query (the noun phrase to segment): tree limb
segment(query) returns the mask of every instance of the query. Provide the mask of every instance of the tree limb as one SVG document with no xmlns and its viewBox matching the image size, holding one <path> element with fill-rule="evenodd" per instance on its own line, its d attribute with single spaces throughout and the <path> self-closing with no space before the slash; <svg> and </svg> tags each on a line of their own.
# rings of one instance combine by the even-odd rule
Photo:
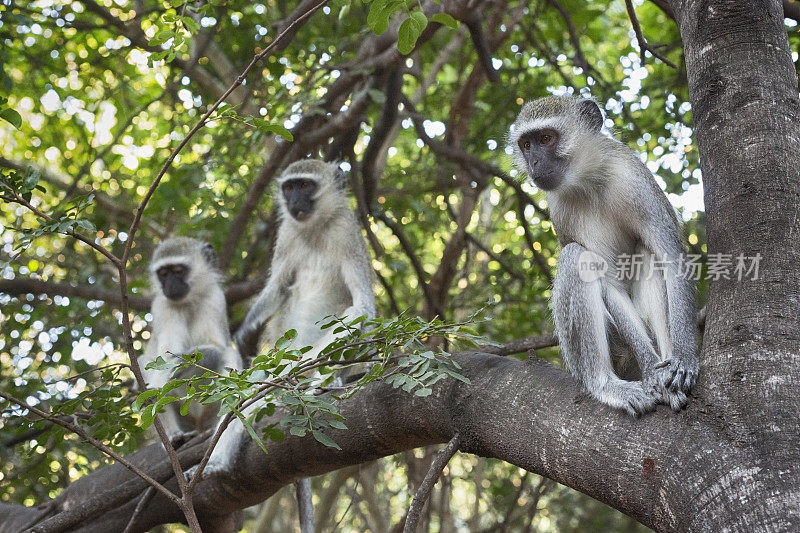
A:
<svg viewBox="0 0 800 533">
<path fill-rule="evenodd" d="M 458 450 L 460 443 L 460 435 L 456 432 L 445 447 L 445 448 L 438 452 L 414 497 L 406 517 L 404 526 L 403 533 L 416 533 L 422 509 L 430 494 L 434 485 L 440 476 L 443 470 L 449 461 Z"/>
<path fill-rule="evenodd" d="M 677 66 L 662 54 L 654 47 L 649 45 L 644 37 L 633 5 L 631 0 L 626 0 L 626 8 L 634 30 L 640 50 L 641 62 L 644 65 L 646 61 L 645 53 L 649 51 L 652 55 L 674 69 L 677 69 Z"/>
<path fill-rule="evenodd" d="M 749 455 L 719 430 L 717 419 L 704 402 L 706 391 L 699 383 L 687 410 L 677 415 L 664 407 L 637 420 L 585 397 L 570 375 L 535 357 L 526 362 L 480 353 L 465 353 L 455 356 L 470 384 L 451 379 L 438 382 L 430 396 L 421 398 L 376 382 L 339 404 L 349 429 L 329 431 L 342 450 L 326 447 L 309 435 L 302 437 L 289 436 L 281 443 L 267 442 L 268 455 L 263 453 L 255 442 L 248 442 L 237 457 L 231 474 L 204 480 L 195 487 L 194 500 L 202 526 L 223 522 L 232 511 L 258 503 L 282 487 L 302 477 L 313 476 L 417 447 L 446 442 L 459 432 L 462 451 L 503 460 L 565 484 L 609 504 L 656 530 L 673 530 L 703 514 L 705 519 L 719 519 L 716 511 L 742 495 L 738 492 L 720 492 L 699 511 L 696 499 L 708 488 L 709 480 L 725 475 L 731 482 L 744 482 L 745 472 L 731 472 L 730 464 L 751 464 Z M 111 465 L 81 479 L 65 490 L 58 503 L 60 510 L 79 508 L 86 499 L 86 487 L 93 487 L 93 495 L 126 482 L 133 477 L 118 465 Z M 158 524 L 185 520 L 179 508 L 157 493 L 139 517 L 136 530 L 143 531 Z M 78 531 L 89 531 L 101 525 L 107 529 L 123 529 L 139 501 L 138 494 L 122 504 L 84 522 Z M 142 449 L 131 462 L 170 473 L 160 443 Z M 653 494 L 669 494 L 669 512 L 653 512 Z M 203 445 L 179 451 L 181 461 L 200 461 Z M 174 488 L 174 480 L 165 485 Z"/>
</svg>

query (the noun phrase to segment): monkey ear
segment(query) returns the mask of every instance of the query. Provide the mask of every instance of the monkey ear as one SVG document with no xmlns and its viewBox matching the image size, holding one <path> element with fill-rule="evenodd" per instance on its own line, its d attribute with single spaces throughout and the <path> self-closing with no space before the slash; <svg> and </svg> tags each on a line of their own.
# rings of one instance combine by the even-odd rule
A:
<svg viewBox="0 0 800 533">
<path fill-rule="evenodd" d="M 212 244 L 208 243 L 204 243 L 201 249 L 201 253 L 204 259 L 211 267 L 216 268 L 218 259 L 216 251 Z"/>
<path fill-rule="evenodd" d="M 336 185 L 338 190 L 344 190 L 347 186 L 347 178 L 344 171 L 340 168 L 337 168 L 335 172 L 334 181 Z"/>
<path fill-rule="evenodd" d="M 597 132 L 602 128 L 604 121 L 603 113 L 596 102 L 590 99 L 582 99 L 579 103 L 579 115 L 584 122 L 589 126 L 592 131 Z"/>
</svg>

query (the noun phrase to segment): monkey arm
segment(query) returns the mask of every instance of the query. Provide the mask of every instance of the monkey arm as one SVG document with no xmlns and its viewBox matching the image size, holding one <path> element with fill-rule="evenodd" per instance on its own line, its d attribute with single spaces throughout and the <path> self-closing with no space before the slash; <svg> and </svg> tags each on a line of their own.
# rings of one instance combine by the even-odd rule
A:
<svg viewBox="0 0 800 533">
<path fill-rule="evenodd" d="M 667 262 L 664 271 L 665 279 L 669 336 L 673 347 L 672 361 L 667 364 L 667 376 L 664 384 L 672 391 L 688 392 L 694 384 L 698 371 L 696 290 L 694 281 L 685 273 L 680 272 L 679 266 L 684 259 L 685 252 L 677 224 L 674 223 L 674 213 L 665 213 L 660 217 L 646 224 L 640 233 L 640 237 L 645 246 L 652 251 L 657 259 Z"/>
<path fill-rule="evenodd" d="M 351 295 L 352 301 L 351 306 L 344 311 L 343 315 L 346 320 L 351 320 L 364 315 L 369 319 L 374 318 L 376 314 L 374 297 L 374 293 L 372 287 L 372 272 L 368 261 L 365 256 L 364 260 L 348 260 L 343 262 L 341 266 L 341 275 Z M 366 251 L 362 252 L 366 255 Z"/>
<path fill-rule="evenodd" d="M 243 322 L 236 332 L 233 339 L 239 352 L 244 359 L 248 359 L 256 355 L 259 338 L 265 324 L 281 305 L 283 298 L 282 294 L 286 275 L 284 268 L 272 273 L 269 278 L 266 285 L 262 290 L 249 310 Z"/>
</svg>

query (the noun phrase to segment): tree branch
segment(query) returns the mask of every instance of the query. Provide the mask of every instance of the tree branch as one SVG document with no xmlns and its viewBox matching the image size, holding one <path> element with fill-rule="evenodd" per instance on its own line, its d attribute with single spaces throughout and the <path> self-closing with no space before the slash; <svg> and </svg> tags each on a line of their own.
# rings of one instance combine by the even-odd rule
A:
<svg viewBox="0 0 800 533">
<path fill-rule="evenodd" d="M 349 429 L 328 432 L 342 450 L 323 446 L 310 435 L 302 437 L 289 436 L 281 443 L 267 442 L 267 455 L 252 441 L 243 447 L 230 474 L 204 480 L 195 487 L 194 500 L 203 527 L 223 521 L 235 510 L 261 502 L 280 488 L 302 477 L 317 475 L 417 447 L 446 442 L 458 431 L 463 452 L 498 458 L 532 472 L 544 475 L 603 501 L 657 530 L 673 530 L 696 519 L 698 497 L 715 476 L 731 476 L 730 464 L 748 464 L 749 454 L 720 432 L 716 413 L 708 411 L 703 401 L 707 391 L 699 383 L 688 409 L 677 416 L 664 406 L 638 420 L 585 397 L 571 377 L 536 357 L 525 362 L 486 354 L 466 353 L 455 356 L 470 384 L 451 379 L 438 382 L 429 397 L 420 398 L 384 383 L 374 383 L 338 405 Z M 116 464 L 83 478 L 66 489 L 58 501 L 59 510 L 78 508 L 87 498 L 86 486 L 94 488 L 92 494 L 101 494 L 104 488 L 118 487 L 134 477 Z M 156 493 L 137 521 L 136 532 L 160 524 L 185 520 L 181 510 Z M 136 494 L 123 504 L 92 516 L 81 528 L 124 529 L 139 500 Z M 134 463 L 169 472 L 160 443 L 137 452 Z M 707 518 L 738 493 L 722 494 L 703 510 Z M 668 512 L 653 512 L 653 494 L 670 494 Z M 180 450 L 181 462 L 201 460 L 203 446 L 195 445 L 188 451 Z M 6 510 L 14 516 L 28 511 Z M 0 506 L 0 522 L 7 517 Z"/>
<path fill-rule="evenodd" d="M 438 452 L 414 497 L 406 517 L 404 526 L 403 533 L 416 533 L 422 509 L 429 496 L 435 484 L 448 462 L 458 450 L 460 443 L 460 435 L 456 432 L 445 447 L 445 448 Z"/>
<path fill-rule="evenodd" d="M 676 65 L 659 52 L 653 47 L 649 45 L 644 37 L 633 5 L 632 0 L 626 0 L 626 8 L 634 30 L 640 50 L 641 62 L 644 65 L 646 61 L 645 53 L 649 51 L 652 55 L 674 69 L 678 68 Z"/>
</svg>

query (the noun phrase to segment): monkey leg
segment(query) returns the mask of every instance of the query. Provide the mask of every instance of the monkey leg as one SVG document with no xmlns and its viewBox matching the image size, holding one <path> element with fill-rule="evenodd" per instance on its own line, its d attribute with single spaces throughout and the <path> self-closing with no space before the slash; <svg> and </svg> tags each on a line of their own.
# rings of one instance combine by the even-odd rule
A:
<svg viewBox="0 0 800 533">
<path fill-rule="evenodd" d="M 644 261 L 646 271 L 642 273 L 641 279 L 635 281 L 632 287 L 633 304 L 638 312 L 644 319 L 655 337 L 658 348 L 658 360 L 653 368 L 654 376 L 662 403 L 669 405 L 676 413 L 688 405 L 687 393 L 691 388 L 696 372 L 691 372 L 674 354 L 668 323 L 668 295 L 663 273 L 649 271 L 650 261 Z M 677 274 L 667 271 L 666 276 L 672 276 Z"/>
<path fill-rule="evenodd" d="M 613 370 L 607 328 L 611 316 L 603 298 L 605 280 L 601 276 L 581 276 L 580 269 L 587 264 L 587 250 L 576 243 L 571 243 L 563 248 L 559 256 L 557 273 L 553 289 L 552 304 L 556 329 L 560 340 L 562 355 L 567 367 L 586 392 L 599 401 L 613 407 L 622 409 L 634 416 L 653 410 L 656 403 L 656 397 L 648 392 L 639 381 L 633 382 L 620 379 Z"/>
<path fill-rule="evenodd" d="M 627 294 L 620 288 L 608 282 L 604 288 L 604 302 L 618 334 L 620 339 L 630 348 L 637 362 L 642 376 L 642 380 L 647 384 L 654 382 L 656 371 L 655 367 L 659 363 L 660 359 L 654 348 L 646 327 Z"/>
<path fill-rule="evenodd" d="M 234 466 L 236 456 L 246 438 L 247 432 L 242 423 L 239 419 L 235 417 L 230 422 L 221 435 L 209 458 L 208 462 L 202 473 L 202 477 L 205 478 L 227 472 L 231 472 Z M 255 409 L 257 408 L 260 402 L 257 401 L 244 409 L 243 413 L 246 417 Z M 187 479 L 191 479 L 196 473 L 197 465 L 186 471 Z"/>
</svg>

